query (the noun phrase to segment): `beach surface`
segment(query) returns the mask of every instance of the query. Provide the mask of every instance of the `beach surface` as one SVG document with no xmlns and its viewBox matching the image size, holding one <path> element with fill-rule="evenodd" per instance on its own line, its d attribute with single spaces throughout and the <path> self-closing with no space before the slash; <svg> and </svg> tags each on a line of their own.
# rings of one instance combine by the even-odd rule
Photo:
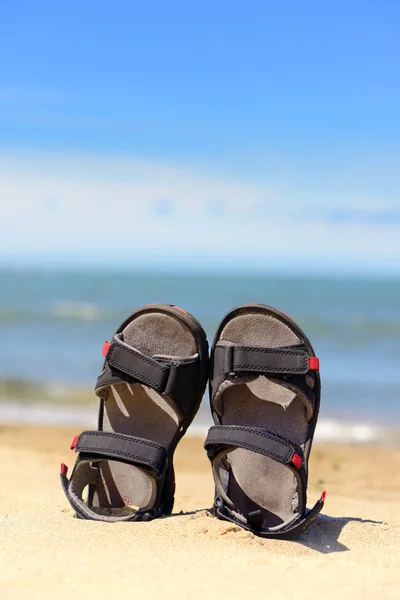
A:
<svg viewBox="0 0 400 600">
<path fill-rule="evenodd" d="M 323 513 L 312 527 L 296 542 L 262 540 L 232 524 L 216 520 L 209 512 L 213 496 L 212 474 L 200 438 L 185 438 L 176 452 L 177 493 L 173 516 L 148 523 L 110 524 L 76 520 L 64 496 L 58 478 L 60 461 L 73 466 L 74 455 L 69 449 L 70 441 L 79 430 L 63 427 L 0 426 L 0 595 L 3 600 L 23 598 L 39 599 L 106 598 L 162 599 L 179 598 L 255 598 L 290 599 L 371 598 L 399 599 L 400 592 L 400 449 L 379 446 L 323 444 L 315 445 L 312 453 L 308 498 L 310 507 L 325 488 L 328 494 Z"/>
</svg>

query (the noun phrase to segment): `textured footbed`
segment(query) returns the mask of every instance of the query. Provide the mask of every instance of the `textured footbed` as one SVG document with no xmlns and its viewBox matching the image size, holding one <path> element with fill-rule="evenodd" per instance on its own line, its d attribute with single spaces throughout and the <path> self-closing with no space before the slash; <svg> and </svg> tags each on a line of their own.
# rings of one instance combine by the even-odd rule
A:
<svg viewBox="0 0 400 600">
<path fill-rule="evenodd" d="M 298 480 L 292 471 L 285 466 L 269 458 L 248 450 L 238 448 L 228 454 L 227 460 L 230 465 L 227 494 L 239 513 L 246 514 L 255 510 L 261 510 L 265 520 L 264 527 L 274 527 L 291 520 L 304 509 L 298 487 Z M 218 411 L 221 415 L 223 425 L 237 425 L 267 427 L 286 437 L 304 449 L 307 438 L 308 425 L 307 420 L 307 408 L 303 400 L 293 392 L 264 376 L 259 376 L 252 380 L 227 387 L 218 401 Z M 220 341 L 234 343 L 239 345 L 261 347 L 275 347 L 299 344 L 301 340 L 289 327 L 268 312 L 249 308 L 247 313 L 237 315 L 229 321 L 221 332 Z"/>
<path fill-rule="evenodd" d="M 177 408 L 170 399 L 163 397 L 153 390 L 141 384 L 118 384 L 109 388 L 108 396 L 104 403 L 102 430 L 126 434 L 151 440 L 161 444 L 168 448 L 180 426 L 182 418 Z M 95 511 L 101 514 L 124 515 L 129 507 L 133 510 L 151 508 L 154 503 L 156 495 L 156 481 L 150 474 L 141 468 L 111 460 L 103 460 L 95 463 L 100 469 L 100 476 L 91 491 L 91 505 Z M 123 331 L 124 342 L 151 357 L 163 356 L 190 357 L 197 353 L 196 341 L 189 327 L 181 320 L 168 313 L 149 312 L 134 318 Z"/>
</svg>

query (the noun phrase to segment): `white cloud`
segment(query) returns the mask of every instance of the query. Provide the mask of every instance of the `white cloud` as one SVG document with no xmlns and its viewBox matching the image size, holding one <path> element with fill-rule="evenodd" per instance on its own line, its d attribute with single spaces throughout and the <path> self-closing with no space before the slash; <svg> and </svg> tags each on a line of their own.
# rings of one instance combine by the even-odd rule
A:
<svg viewBox="0 0 400 600">
<path fill-rule="evenodd" d="M 0 154 L 0 193 L 1 221 L 0 252 L 3 257 L 32 256 L 50 257 L 56 255 L 72 261 L 110 261 L 122 259 L 138 264 L 143 260 L 178 261 L 196 260 L 234 265 L 240 258 L 258 265 L 284 261 L 298 265 L 319 266 L 334 263 L 345 266 L 349 261 L 362 267 L 385 263 L 400 270 L 400 235 L 399 223 L 380 224 L 330 221 L 321 201 L 318 208 L 295 196 L 290 196 L 283 190 L 178 166 L 134 159 L 100 157 L 8 155 Z"/>
</svg>

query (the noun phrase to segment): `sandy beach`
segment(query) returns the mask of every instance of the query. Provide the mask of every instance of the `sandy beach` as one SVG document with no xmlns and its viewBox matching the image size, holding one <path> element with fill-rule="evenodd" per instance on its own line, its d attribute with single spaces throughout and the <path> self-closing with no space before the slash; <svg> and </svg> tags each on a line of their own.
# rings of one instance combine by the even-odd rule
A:
<svg viewBox="0 0 400 600">
<path fill-rule="evenodd" d="M 212 477 L 200 438 L 185 438 L 176 453 L 177 489 L 174 516 L 147 523 L 129 524 L 108 524 L 76 520 L 62 492 L 58 477 L 60 461 L 72 466 L 74 457 L 68 445 L 78 430 L 64 427 L 0 426 L 0 587 L 2 599 L 35 598 L 141 598 L 283 598 L 308 598 L 400 598 L 400 450 L 391 447 L 315 445 L 312 455 L 309 489 L 310 506 L 325 488 L 328 494 L 323 516 L 296 542 L 262 540 L 230 524 L 216 520 L 209 513 L 213 495 Z"/>
</svg>

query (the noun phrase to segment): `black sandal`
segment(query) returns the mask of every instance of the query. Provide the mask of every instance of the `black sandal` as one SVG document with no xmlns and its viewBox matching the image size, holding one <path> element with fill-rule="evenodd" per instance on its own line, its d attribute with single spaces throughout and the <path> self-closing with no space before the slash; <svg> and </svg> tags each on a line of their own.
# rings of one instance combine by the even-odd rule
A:
<svg viewBox="0 0 400 600">
<path fill-rule="evenodd" d="M 205 445 L 212 466 L 216 489 L 214 509 L 216 517 L 235 523 L 259 536 L 284 539 L 294 539 L 313 522 L 324 505 L 325 493 L 310 512 L 306 508 L 306 495 L 308 476 L 308 461 L 318 416 L 321 390 L 318 361 L 309 340 L 297 325 L 286 315 L 270 307 L 259 304 L 249 304 L 234 309 L 227 314 L 220 325 L 214 340 L 211 357 L 210 400 L 215 426 L 211 427 Z"/>
<path fill-rule="evenodd" d="M 179 307 L 161 304 L 139 307 L 120 327 L 110 343 L 105 342 L 103 352 L 105 359 L 103 370 L 94 389 L 100 400 L 98 431 L 85 431 L 74 439 L 71 448 L 79 453 L 69 481 L 66 466 L 61 464 L 61 480 L 64 491 L 78 518 L 113 522 L 149 520 L 172 512 L 175 488 L 173 458 L 175 449 L 196 414 L 204 394 L 208 375 L 208 345 L 204 330 L 195 318 Z M 88 485 L 87 499 L 83 500 L 83 492 Z"/>
</svg>

